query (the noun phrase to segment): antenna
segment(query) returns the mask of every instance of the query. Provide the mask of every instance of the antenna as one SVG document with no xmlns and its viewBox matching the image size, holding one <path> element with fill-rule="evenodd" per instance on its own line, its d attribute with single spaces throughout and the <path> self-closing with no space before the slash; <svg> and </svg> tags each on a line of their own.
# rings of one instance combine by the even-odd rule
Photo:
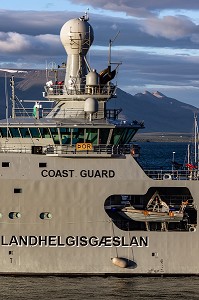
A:
<svg viewBox="0 0 199 300">
<path fill-rule="evenodd" d="M 194 150 L 195 148 L 194 155 L 194 160 L 195 166 L 198 162 L 198 158 L 197 160 L 198 156 L 197 150 L 198 134 L 198 129 L 197 116 L 195 112 L 194 115 Z"/>
<path fill-rule="evenodd" d="M 11 98 L 12 104 L 12 118 L 15 118 L 15 86 L 14 77 L 12 74 L 12 77 L 10 79 L 10 83 L 12 94 Z"/>
<path fill-rule="evenodd" d="M 88 16 L 89 11 L 89 8 L 87 8 L 87 11 L 85 13 L 84 20 L 87 21 L 89 20 L 89 14 Z"/>
<path fill-rule="evenodd" d="M 46 80 L 47 82 L 48 80 L 48 65 L 47 64 L 48 64 L 46 59 Z"/>
<path fill-rule="evenodd" d="M 58 80 L 58 68 L 55 62 L 50 62 L 48 65 L 49 68 L 51 72 L 54 72 L 54 79 L 56 83 Z"/>
<path fill-rule="evenodd" d="M 109 53 L 108 64 L 110 67 L 111 63 L 111 48 L 113 43 L 116 39 L 118 36 L 120 32 L 119 30 L 112 41 L 110 38 L 109 43 Z"/>
<path fill-rule="evenodd" d="M 6 138 L 8 141 L 8 97 L 7 82 L 7 75 L 5 71 L 5 93 L 6 107 L 6 122 L 7 134 Z"/>
</svg>

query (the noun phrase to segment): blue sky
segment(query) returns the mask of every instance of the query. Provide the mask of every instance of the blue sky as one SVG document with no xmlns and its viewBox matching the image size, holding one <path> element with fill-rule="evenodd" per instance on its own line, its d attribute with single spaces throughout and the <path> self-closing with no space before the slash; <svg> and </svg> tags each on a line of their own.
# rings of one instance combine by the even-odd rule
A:
<svg viewBox="0 0 199 300">
<path fill-rule="evenodd" d="M 29 1 L 19 0 L 12 0 L 8 1 L 1 1 L 1 9 L 20 10 L 54 10 L 60 10 L 66 9 L 67 4 L 67 1 L 63 0 L 50 1 L 40 0 Z M 57 6 L 60 9 L 56 9 Z M 71 7 L 74 5 L 70 4 Z M 75 6 L 78 7 L 78 5 Z"/>
<path fill-rule="evenodd" d="M 113 61 L 122 61 L 117 79 L 119 87 L 132 94 L 147 90 L 152 92 L 158 90 L 166 95 L 199 107 L 199 1 L 193 0 L 177 0 L 173 1 L 167 0 L 108 0 L 37 0 L 33 1 L 15 0 L 8 1 L 0 1 L 0 68 L 45 68 L 46 63 L 54 62 L 58 64 L 66 60 L 66 55 L 59 38 L 59 33 L 63 24 L 70 19 L 82 16 L 88 7 L 89 9 L 90 23 L 95 31 L 95 40 L 90 52 L 89 59 L 94 67 L 99 71 L 107 66 L 108 52 L 108 41 L 121 31 L 113 45 L 112 54 Z"/>
<path fill-rule="evenodd" d="M 16 0 L 3 1 L 1 0 L 0 4 L 0 8 L 2 9 L 17 10 L 26 10 L 47 11 L 61 11 L 68 10 L 70 7 L 70 10 L 74 11 L 78 11 L 82 13 L 82 11 L 83 11 L 89 7 L 89 5 L 73 4 L 72 2 L 65 0 L 55 0 L 51 1 L 45 0 L 36 0 L 32 1 Z"/>
</svg>

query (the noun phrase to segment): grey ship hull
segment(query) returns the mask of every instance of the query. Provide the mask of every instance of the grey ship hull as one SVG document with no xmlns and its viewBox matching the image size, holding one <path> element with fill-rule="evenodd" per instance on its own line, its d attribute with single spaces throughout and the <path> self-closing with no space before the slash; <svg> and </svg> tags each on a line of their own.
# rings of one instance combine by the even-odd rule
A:
<svg viewBox="0 0 199 300">
<path fill-rule="evenodd" d="M 105 201 L 110 195 L 121 194 L 139 194 L 144 195 L 150 187 L 187 187 L 193 196 L 196 206 L 198 206 L 198 181 L 153 180 L 148 177 L 130 155 L 114 158 L 64 157 L 50 157 L 42 155 L 24 154 L 10 154 L 6 153 L 0 155 L 0 162 L 10 162 L 10 168 L 1 168 L 1 218 L 0 223 L 1 229 L 0 244 L 0 274 L 79 274 L 86 275 L 91 274 L 95 275 L 112 274 L 132 275 L 141 274 L 199 274 L 198 254 L 199 250 L 199 242 L 198 231 L 190 232 L 182 232 L 130 231 L 121 230 L 115 226 L 105 211 Z M 100 177 L 86 177 L 86 170 L 111 170 L 112 172 Z M 114 257 L 124 258 L 131 262 L 127 268 L 121 268 L 111 262 Z M 11 220 L 8 216 L 10 212 L 20 212 L 21 218 Z M 50 212 L 52 218 L 42 220 L 39 216 L 43 212 Z M 74 170 L 67 173 L 69 177 L 61 177 L 62 170 Z M 40 162 L 45 162 L 48 166 L 42 169 L 38 167 Z M 19 193 L 13 193 L 13 189 L 21 189 Z M 61 171 L 55 173 L 48 170 Z M 50 173 L 52 177 L 46 176 Z"/>
<path fill-rule="evenodd" d="M 180 180 L 173 180 L 173 174 L 152 178 L 148 177 L 136 161 L 136 147 L 131 147 L 132 138 L 138 130 L 144 128 L 144 123 L 136 120 L 128 122 L 117 117 L 122 109 L 107 109 L 106 102 L 115 97 L 116 84 L 112 83 L 120 63 L 111 70 L 111 41 L 110 39 L 109 60 L 107 68 L 98 72 L 89 65 L 86 55 L 94 39 L 93 29 L 88 22 L 87 12 L 83 17 L 70 20 L 64 24 L 60 32 L 60 37 L 67 54 L 65 81 L 58 81 L 58 70 L 53 70 L 56 78 L 45 83 L 43 97 L 55 104 L 47 111 L 39 100 L 28 110 L 17 108 L 16 104 L 14 76 L 10 81 L 12 93 L 12 118 L 1 121 L 0 132 L 0 229 L 0 274 L 38 274 L 94 275 L 115 274 L 119 275 L 164 274 L 199 274 L 198 254 L 199 250 L 199 240 L 197 227 L 198 181 L 193 170 L 187 170 Z M 162 197 L 167 206 L 177 210 L 183 202 L 187 202 L 187 211 L 183 210 L 183 220 L 175 223 L 169 222 L 135 222 L 122 217 L 121 212 L 124 200 L 129 198 L 131 205 L 143 211 L 154 193 Z M 161 204 L 157 201 L 154 207 Z"/>
</svg>

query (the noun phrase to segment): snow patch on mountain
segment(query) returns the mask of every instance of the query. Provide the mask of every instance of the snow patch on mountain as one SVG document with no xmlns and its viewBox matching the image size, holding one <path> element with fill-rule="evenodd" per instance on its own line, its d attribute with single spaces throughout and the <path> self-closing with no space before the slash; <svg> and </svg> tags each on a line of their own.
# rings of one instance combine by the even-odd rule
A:
<svg viewBox="0 0 199 300">
<path fill-rule="evenodd" d="M 7 69 L 0 69 L 0 71 L 10 73 L 28 73 L 28 71 L 17 70 Z"/>
<path fill-rule="evenodd" d="M 153 95 L 154 96 L 160 99 L 167 97 L 166 96 L 160 92 L 158 91 L 156 91 L 152 93 Z"/>
</svg>

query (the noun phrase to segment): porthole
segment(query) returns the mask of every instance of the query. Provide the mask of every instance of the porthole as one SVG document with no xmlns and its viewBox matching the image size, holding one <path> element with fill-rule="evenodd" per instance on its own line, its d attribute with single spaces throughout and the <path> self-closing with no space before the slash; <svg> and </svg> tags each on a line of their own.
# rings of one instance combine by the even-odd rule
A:
<svg viewBox="0 0 199 300">
<path fill-rule="evenodd" d="M 52 218 L 52 214 L 49 212 L 43 212 L 40 214 L 40 218 L 43 219 L 51 219 Z"/>
<path fill-rule="evenodd" d="M 9 218 L 12 219 L 17 219 L 21 218 L 21 216 L 20 212 L 10 212 L 9 214 Z"/>
</svg>

